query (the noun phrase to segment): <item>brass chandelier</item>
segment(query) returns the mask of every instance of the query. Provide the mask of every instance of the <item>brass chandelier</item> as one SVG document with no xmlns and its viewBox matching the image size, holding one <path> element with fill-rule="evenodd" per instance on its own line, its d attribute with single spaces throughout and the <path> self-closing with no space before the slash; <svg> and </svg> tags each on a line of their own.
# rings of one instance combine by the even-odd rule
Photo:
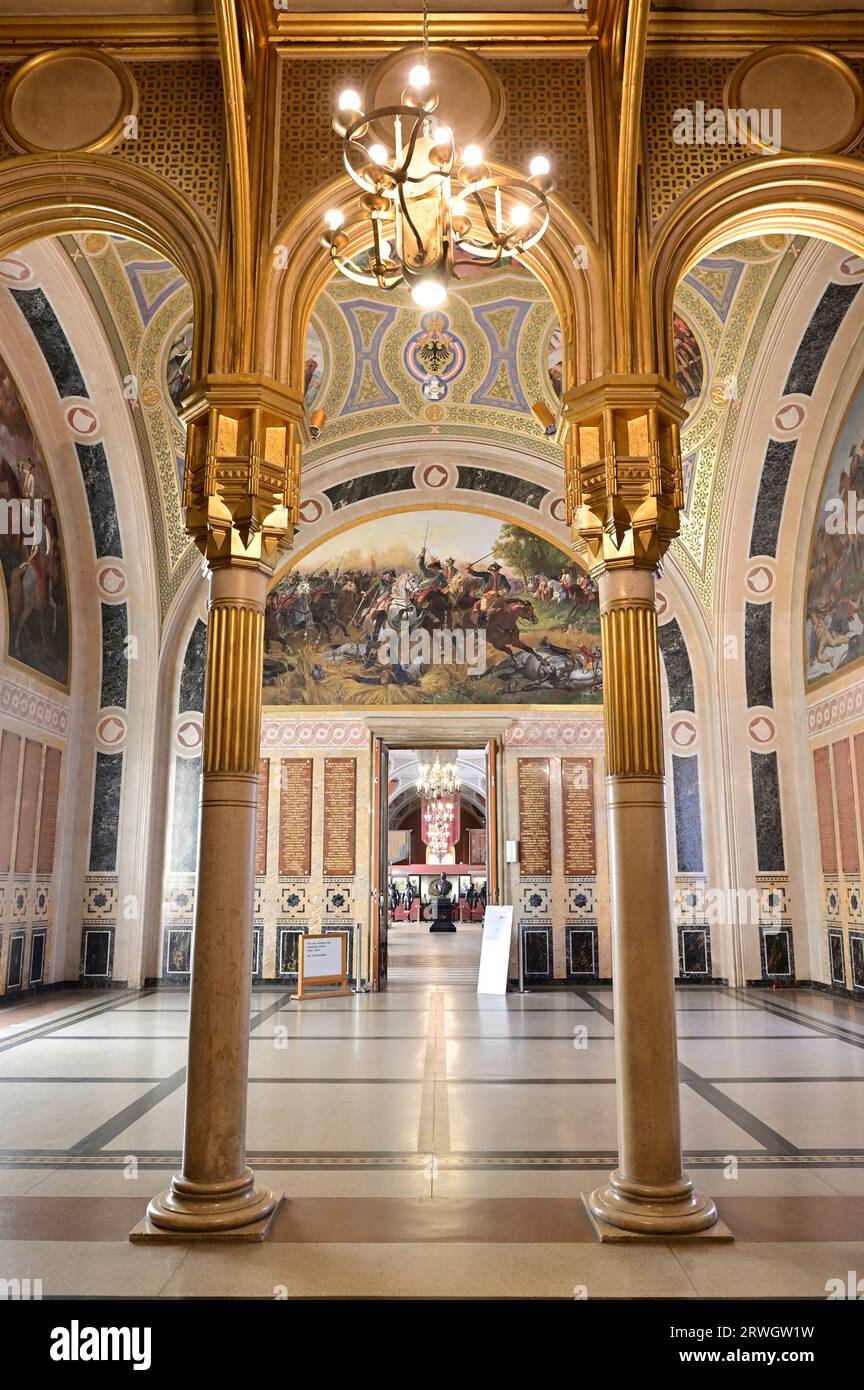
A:
<svg viewBox="0 0 864 1390">
<path fill-rule="evenodd" d="M 454 273 L 454 259 L 494 269 L 537 244 L 549 225 L 550 162 L 542 153 L 531 159 L 528 178 L 494 177 L 478 144 L 457 145 L 452 128 L 437 114 L 438 99 L 429 65 L 424 25 L 424 59 L 410 68 L 400 104 L 363 112 L 360 94 L 350 88 L 339 93 L 332 125 L 343 140 L 344 167 L 360 189 L 356 217 L 348 223 L 339 208 L 326 213 L 324 243 L 338 269 L 354 282 L 389 290 L 406 283 L 417 305 L 428 310 L 442 303 Z"/>
</svg>

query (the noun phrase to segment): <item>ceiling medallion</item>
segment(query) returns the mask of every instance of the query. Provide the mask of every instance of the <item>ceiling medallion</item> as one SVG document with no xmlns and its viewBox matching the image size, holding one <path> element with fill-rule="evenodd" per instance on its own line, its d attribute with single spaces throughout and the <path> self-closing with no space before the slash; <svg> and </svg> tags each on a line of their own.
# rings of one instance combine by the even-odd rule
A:
<svg viewBox="0 0 864 1390">
<path fill-rule="evenodd" d="M 103 49 L 67 46 L 39 52 L 18 66 L 5 87 L 2 102 L 2 126 L 7 139 L 17 150 L 26 153 L 108 152 L 122 140 L 135 137 L 138 99 L 137 87 L 128 67 Z"/>
<path fill-rule="evenodd" d="M 494 176 L 478 143 L 459 144 L 452 126 L 438 110 L 439 95 L 434 86 L 435 55 L 428 50 L 424 7 L 424 43 L 420 62 L 413 61 L 399 104 L 381 106 L 364 114 L 360 94 L 351 89 L 340 92 L 333 127 L 342 138 L 345 169 L 360 189 L 356 218 L 347 223 L 340 208 L 326 213 L 324 242 L 337 268 L 351 280 L 387 291 L 406 284 L 419 307 L 431 309 L 443 303 L 454 272 L 454 259 L 493 270 L 537 244 L 550 224 L 547 196 L 552 190 L 549 160 L 540 153 L 531 160 L 528 179 Z M 406 69 L 417 50 L 404 50 Z"/>
</svg>

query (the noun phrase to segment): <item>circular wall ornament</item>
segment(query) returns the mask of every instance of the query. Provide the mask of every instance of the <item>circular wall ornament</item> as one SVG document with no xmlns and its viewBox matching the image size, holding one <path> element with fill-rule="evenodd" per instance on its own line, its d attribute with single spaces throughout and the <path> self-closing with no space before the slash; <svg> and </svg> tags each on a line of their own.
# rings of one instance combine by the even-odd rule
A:
<svg viewBox="0 0 864 1390">
<path fill-rule="evenodd" d="M 100 712 L 96 730 L 96 740 L 99 747 L 106 752 L 117 752 L 125 742 L 128 731 L 128 725 L 125 712 L 114 706 Z"/>
<path fill-rule="evenodd" d="M 128 132 L 128 121 L 137 113 L 137 87 L 127 67 L 102 49 L 64 47 L 38 53 L 16 69 L 5 88 L 2 105 L 2 122 L 5 135 L 16 149 L 25 153 L 105 152 L 113 148 Z"/>
<path fill-rule="evenodd" d="M 438 112 L 446 115 L 458 144 L 475 143 L 482 145 L 492 139 L 502 125 L 506 111 L 506 97 L 501 81 L 490 65 L 476 53 L 454 46 L 436 45 L 425 55 L 421 43 L 390 53 L 376 65 L 365 84 L 365 110 L 370 113 L 373 109 L 399 104 L 402 92 L 408 86 L 408 75 L 415 63 L 427 62 L 433 85 L 439 96 Z"/>
<path fill-rule="evenodd" d="M 725 94 L 725 110 L 768 111 L 769 123 L 765 131 L 751 132 L 748 142 L 763 152 L 777 152 L 773 141 L 786 153 L 823 154 L 846 152 L 855 144 L 864 129 L 864 89 L 856 74 L 841 57 L 814 45 L 791 43 L 770 45 L 748 55 L 730 75 Z M 778 114 L 780 122 L 778 141 L 776 129 Z"/>
</svg>

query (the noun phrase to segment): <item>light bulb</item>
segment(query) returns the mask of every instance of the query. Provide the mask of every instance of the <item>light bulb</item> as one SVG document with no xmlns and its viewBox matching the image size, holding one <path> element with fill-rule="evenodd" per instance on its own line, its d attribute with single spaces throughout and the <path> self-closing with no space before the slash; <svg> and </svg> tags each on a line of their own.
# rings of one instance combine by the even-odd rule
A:
<svg viewBox="0 0 864 1390">
<path fill-rule="evenodd" d="M 449 127 L 443 126 L 441 127 L 436 127 L 433 132 L 432 138 L 435 145 L 452 143 L 452 133 Z"/>
<path fill-rule="evenodd" d="M 482 163 L 483 159 L 483 152 L 480 146 L 475 144 L 470 144 L 464 148 L 463 157 L 463 161 L 468 167 L 473 167 Z"/>
<path fill-rule="evenodd" d="M 324 220 L 327 227 L 331 230 L 336 230 L 343 225 L 344 219 L 342 212 L 338 209 L 330 209 L 325 214 Z"/>
<path fill-rule="evenodd" d="M 340 95 L 338 99 L 339 110 L 360 110 L 361 106 L 361 99 L 359 94 L 353 89 L 346 89 Z"/>
<path fill-rule="evenodd" d="M 451 204 L 453 216 L 462 217 L 467 215 L 467 205 L 465 201 L 461 199 L 457 199 Z"/>
<path fill-rule="evenodd" d="M 446 300 L 446 287 L 439 281 L 431 278 L 427 278 L 416 283 L 411 290 L 412 298 L 419 307 L 429 309 L 437 307 Z"/>
<path fill-rule="evenodd" d="M 378 165 L 382 165 L 387 162 L 388 154 L 387 149 L 381 144 L 376 143 L 369 147 L 368 153 L 371 160 Z"/>
<path fill-rule="evenodd" d="M 529 167 L 530 173 L 534 177 L 546 175 L 550 172 L 550 163 L 548 158 L 544 155 L 538 155 L 531 159 Z"/>
<path fill-rule="evenodd" d="M 530 215 L 530 210 L 525 204 L 517 203 L 512 209 L 510 216 L 510 220 L 513 225 L 518 227 L 523 226 L 528 222 Z"/>
<path fill-rule="evenodd" d="M 418 64 L 411 68 L 408 79 L 410 86 L 416 89 L 428 86 L 431 80 L 430 74 L 428 68 L 423 64 Z"/>
</svg>

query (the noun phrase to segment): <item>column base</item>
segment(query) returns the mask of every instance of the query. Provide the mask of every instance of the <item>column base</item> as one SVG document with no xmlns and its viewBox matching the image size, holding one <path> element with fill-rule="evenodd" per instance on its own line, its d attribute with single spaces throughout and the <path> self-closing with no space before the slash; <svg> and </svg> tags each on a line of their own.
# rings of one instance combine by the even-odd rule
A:
<svg viewBox="0 0 864 1390">
<path fill-rule="evenodd" d="M 598 1239 L 602 1243 L 642 1241 L 668 1242 L 672 1240 L 707 1239 L 733 1241 L 733 1235 L 719 1219 L 713 1199 L 696 1192 L 688 1178 L 667 1187 L 654 1187 L 625 1180 L 617 1170 L 610 1175 L 608 1183 L 588 1195 L 583 1193 L 583 1201 Z"/>
<path fill-rule="evenodd" d="M 173 1178 L 170 1188 L 150 1200 L 145 1218 L 131 1231 L 129 1239 L 134 1243 L 157 1242 L 183 1242 L 204 1240 L 260 1242 L 266 1238 L 282 1199 L 266 1188 L 256 1186 L 253 1171 L 247 1167 L 242 1178 L 221 1184 L 196 1184 L 178 1175 Z"/>
</svg>

